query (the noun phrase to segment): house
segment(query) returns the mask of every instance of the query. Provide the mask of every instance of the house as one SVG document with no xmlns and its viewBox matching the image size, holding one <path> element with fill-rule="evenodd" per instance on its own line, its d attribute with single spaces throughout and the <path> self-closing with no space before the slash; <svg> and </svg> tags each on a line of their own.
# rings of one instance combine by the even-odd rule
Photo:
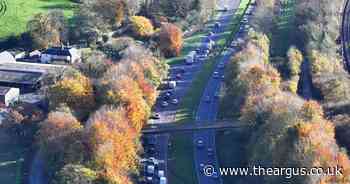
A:
<svg viewBox="0 0 350 184">
<path fill-rule="evenodd" d="M 0 54 L 0 63 L 16 62 L 16 61 L 15 57 L 9 52 L 6 51 L 2 52 Z"/>
<path fill-rule="evenodd" d="M 19 100 L 19 96 L 20 92 L 19 88 L 15 88 L 7 87 L 0 86 L 0 104 L 2 104 L 6 106 L 6 107 L 15 102 Z"/>
<path fill-rule="evenodd" d="M 67 47 L 52 47 L 42 52 L 40 57 L 40 61 L 43 63 L 51 63 L 54 61 L 64 61 L 64 62 L 72 64 L 73 63 L 80 62 L 81 58 L 81 55 L 79 50 L 75 48 Z"/>
</svg>

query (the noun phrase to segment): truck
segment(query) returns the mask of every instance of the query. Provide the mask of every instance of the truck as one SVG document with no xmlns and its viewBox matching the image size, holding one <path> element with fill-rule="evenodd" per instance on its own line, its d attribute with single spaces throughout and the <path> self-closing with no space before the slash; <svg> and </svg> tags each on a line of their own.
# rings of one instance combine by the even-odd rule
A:
<svg viewBox="0 0 350 184">
<path fill-rule="evenodd" d="M 196 51 L 192 51 L 186 56 L 185 61 L 185 63 L 188 64 L 193 64 L 194 63 L 196 58 L 195 59 L 196 55 Z"/>
</svg>

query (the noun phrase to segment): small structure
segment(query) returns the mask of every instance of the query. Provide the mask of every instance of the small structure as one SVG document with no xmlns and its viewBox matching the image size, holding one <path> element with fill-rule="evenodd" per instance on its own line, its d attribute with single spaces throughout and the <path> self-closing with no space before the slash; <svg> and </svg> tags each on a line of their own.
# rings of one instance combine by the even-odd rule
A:
<svg viewBox="0 0 350 184">
<path fill-rule="evenodd" d="M 0 104 L 2 104 L 6 106 L 6 107 L 15 102 L 19 100 L 20 91 L 19 88 L 15 88 L 7 87 L 0 86 Z"/>
<path fill-rule="evenodd" d="M 81 55 L 78 49 L 69 47 L 52 47 L 42 52 L 40 57 L 40 61 L 43 63 L 51 63 L 54 61 L 63 61 L 70 64 L 78 62 L 80 62 L 81 58 Z"/>
<path fill-rule="evenodd" d="M 0 63 L 3 63 L 16 62 L 16 61 L 15 57 L 9 52 L 5 51 L 3 52 L 1 52 L 0 55 Z"/>
</svg>

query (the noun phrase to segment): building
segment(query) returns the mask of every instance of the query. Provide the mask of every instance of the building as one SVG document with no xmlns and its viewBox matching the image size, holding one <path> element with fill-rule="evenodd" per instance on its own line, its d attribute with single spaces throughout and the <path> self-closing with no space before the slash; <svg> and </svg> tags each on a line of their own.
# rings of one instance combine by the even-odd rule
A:
<svg viewBox="0 0 350 184">
<path fill-rule="evenodd" d="M 7 87 L 0 86 L 0 104 L 1 104 L 7 107 L 8 106 L 13 103 L 18 101 L 19 99 L 20 92 L 19 88 L 15 88 Z"/>
<path fill-rule="evenodd" d="M 80 62 L 81 58 L 81 55 L 79 50 L 75 48 L 67 47 L 52 47 L 42 52 L 40 57 L 40 61 L 43 63 L 51 63 L 54 61 L 64 61 L 64 62 L 72 64 L 73 63 Z"/>
<path fill-rule="evenodd" d="M 0 54 L 0 63 L 16 62 L 16 61 L 15 57 L 9 52 L 6 51 L 2 52 Z"/>
</svg>

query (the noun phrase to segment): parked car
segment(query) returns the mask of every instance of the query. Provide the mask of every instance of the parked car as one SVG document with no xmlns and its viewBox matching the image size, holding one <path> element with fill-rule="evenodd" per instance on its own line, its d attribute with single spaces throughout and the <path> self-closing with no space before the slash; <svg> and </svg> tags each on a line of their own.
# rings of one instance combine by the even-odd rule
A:
<svg viewBox="0 0 350 184">
<path fill-rule="evenodd" d="M 210 100 L 211 102 L 210 96 L 206 96 L 205 98 L 205 102 L 210 103 Z"/>
<path fill-rule="evenodd" d="M 196 144 L 197 148 L 203 148 L 204 146 L 204 141 L 200 138 L 196 140 Z"/>
</svg>

